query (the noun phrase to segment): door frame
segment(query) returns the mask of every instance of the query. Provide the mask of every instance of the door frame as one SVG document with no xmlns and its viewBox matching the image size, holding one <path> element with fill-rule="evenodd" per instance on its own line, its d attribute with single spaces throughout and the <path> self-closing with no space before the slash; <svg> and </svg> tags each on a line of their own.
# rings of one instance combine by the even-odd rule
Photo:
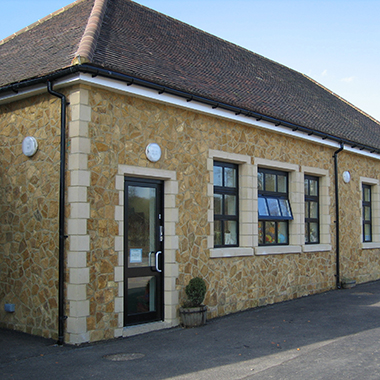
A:
<svg viewBox="0 0 380 380">
<path fill-rule="evenodd" d="M 137 324 L 148 323 L 156 321 L 162 321 L 164 318 L 164 229 L 164 181 L 157 179 L 150 179 L 125 176 L 124 181 L 124 273 L 124 326 L 129 326 Z M 154 243 L 155 249 L 154 254 L 158 256 L 152 258 L 152 265 L 139 267 L 129 267 L 128 256 L 128 186 L 155 189 L 155 208 L 154 212 L 155 220 Z M 155 310 L 138 313 L 128 315 L 128 280 L 132 278 L 150 277 L 155 278 Z"/>
<path fill-rule="evenodd" d="M 173 327 L 179 324 L 178 312 L 179 292 L 176 287 L 176 283 L 179 273 L 179 265 L 176 259 L 176 256 L 179 245 L 178 235 L 176 235 L 176 227 L 179 220 L 179 211 L 177 202 L 177 198 L 179 190 L 176 171 L 150 167 L 141 167 L 122 164 L 118 164 L 118 172 L 115 177 L 115 189 L 119 195 L 119 202 L 115 206 L 115 222 L 118 223 L 118 235 L 115 236 L 115 242 L 114 249 L 118 256 L 118 263 L 114 269 L 114 276 L 115 286 L 118 290 L 115 300 L 115 313 L 118 317 L 118 323 L 114 333 L 114 337 L 124 337 L 131 336 L 144 332 Z M 165 251 L 164 268 L 165 272 L 164 279 L 165 286 L 164 303 L 164 321 L 160 321 L 153 323 L 149 323 L 132 326 L 124 326 L 124 176 L 132 177 L 138 179 L 144 178 L 153 179 L 158 179 L 164 181 L 164 209 L 165 217 L 164 226 L 165 234 L 164 247 Z"/>
</svg>

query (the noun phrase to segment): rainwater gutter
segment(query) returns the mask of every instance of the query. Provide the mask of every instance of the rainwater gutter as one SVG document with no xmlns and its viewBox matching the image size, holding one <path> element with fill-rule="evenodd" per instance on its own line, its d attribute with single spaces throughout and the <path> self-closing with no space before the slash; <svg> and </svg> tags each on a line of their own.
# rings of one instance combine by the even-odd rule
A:
<svg viewBox="0 0 380 380">
<path fill-rule="evenodd" d="M 154 90 L 163 95 L 163 93 L 185 98 L 187 102 L 196 101 L 210 106 L 214 109 L 219 108 L 235 113 L 235 115 L 241 115 L 256 118 L 257 121 L 266 121 L 272 123 L 276 126 L 289 128 L 293 131 L 301 132 L 321 138 L 323 140 L 329 140 L 338 143 L 342 143 L 361 150 L 365 150 L 371 153 L 380 154 L 380 149 L 368 145 L 355 142 L 323 132 L 314 130 L 308 127 L 302 126 L 273 117 L 231 105 L 227 103 L 220 102 L 184 91 L 176 89 L 117 72 L 87 64 L 75 65 L 47 75 L 42 77 L 30 79 L 21 82 L 10 84 L 0 88 L 0 96 L 4 93 L 10 93 L 17 94 L 19 90 L 36 85 L 59 79 L 72 74 L 79 73 L 91 74 L 93 77 L 100 76 L 124 82 L 128 86 L 133 85 L 137 85 Z"/>
<path fill-rule="evenodd" d="M 66 160 L 65 156 L 66 136 L 66 111 L 67 103 L 65 95 L 64 95 L 53 90 L 52 82 L 48 79 L 47 84 L 48 93 L 61 99 L 61 130 L 60 153 L 60 179 L 59 202 L 59 257 L 58 280 L 59 284 L 58 289 L 58 345 L 63 345 L 64 341 L 64 326 L 66 317 L 64 311 L 64 276 L 65 272 L 64 267 L 64 250 L 66 237 L 64 233 L 65 219 L 65 166 Z"/>
<path fill-rule="evenodd" d="M 336 222 L 335 220 L 336 226 L 336 281 L 336 285 L 337 289 L 341 289 L 340 276 L 340 227 L 339 220 L 340 222 L 339 213 L 339 199 L 338 176 L 338 154 L 344 149 L 344 145 L 341 141 L 341 145 L 338 150 L 334 152 L 333 159 L 334 157 L 335 180 L 335 194 Z"/>
</svg>

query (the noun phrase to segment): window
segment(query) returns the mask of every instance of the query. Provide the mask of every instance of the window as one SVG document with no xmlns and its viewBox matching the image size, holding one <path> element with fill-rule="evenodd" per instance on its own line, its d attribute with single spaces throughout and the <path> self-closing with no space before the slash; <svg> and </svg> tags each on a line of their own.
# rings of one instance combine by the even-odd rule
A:
<svg viewBox="0 0 380 380">
<path fill-rule="evenodd" d="M 259 245 L 285 245 L 289 244 L 289 227 L 288 223 L 293 217 L 288 197 L 288 174 L 284 172 L 267 169 L 259 169 L 258 174 L 258 215 Z"/>
<path fill-rule="evenodd" d="M 363 184 L 362 187 L 362 212 L 363 234 L 363 242 L 372 242 L 372 207 L 371 186 L 369 185 Z"/>
<path fill-rule="evenodd" d="M 304 181 L 305 203 L 305 244 L 319 244 L 320 240 L 319 225 L 319 177 L 305 176 Z"/>
<path fill-rule="evenodd" d="M 214 166 L 213 170 L 214 174 L 214 247 L 221 247 L 238 246 L 238 166 L 234 164 L 221 162 L 214 162 Z"/>
</svg>

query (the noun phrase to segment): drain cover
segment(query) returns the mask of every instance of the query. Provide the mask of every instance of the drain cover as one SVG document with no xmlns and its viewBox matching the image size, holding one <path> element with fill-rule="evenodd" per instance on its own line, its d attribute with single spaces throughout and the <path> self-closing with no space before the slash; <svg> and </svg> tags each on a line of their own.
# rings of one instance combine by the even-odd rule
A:
<svg viewBox="0 0 380 380">
<path fill-rule="evenodd" d="M 139 359 L 143 358 L 146 355 L 139 353 L 119 353 L 115 354 L 111 354 L 102 356 L 107 360 L 114 361 L 127 361 Z"/>
</svg>

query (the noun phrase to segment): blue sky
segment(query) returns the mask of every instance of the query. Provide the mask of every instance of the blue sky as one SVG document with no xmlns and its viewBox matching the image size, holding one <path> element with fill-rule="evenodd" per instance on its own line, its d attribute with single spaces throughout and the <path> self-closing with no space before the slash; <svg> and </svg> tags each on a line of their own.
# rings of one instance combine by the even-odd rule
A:
<svg viewBox="0 0 380 380">
<path fill-rule="evenodd" d="M 380 121 L 380 25 L 379 21 L 380 9 L 380 0 L 190 0 L 137 0 L 138 3 L 185 22 L 219 37 L 239 45 L 309 76 Z M 2 18 L 0 25 L 0 40 L 62 7 L 70 3 L 70 0 L 1 0 L 0 7 Z"/>
</svg>

